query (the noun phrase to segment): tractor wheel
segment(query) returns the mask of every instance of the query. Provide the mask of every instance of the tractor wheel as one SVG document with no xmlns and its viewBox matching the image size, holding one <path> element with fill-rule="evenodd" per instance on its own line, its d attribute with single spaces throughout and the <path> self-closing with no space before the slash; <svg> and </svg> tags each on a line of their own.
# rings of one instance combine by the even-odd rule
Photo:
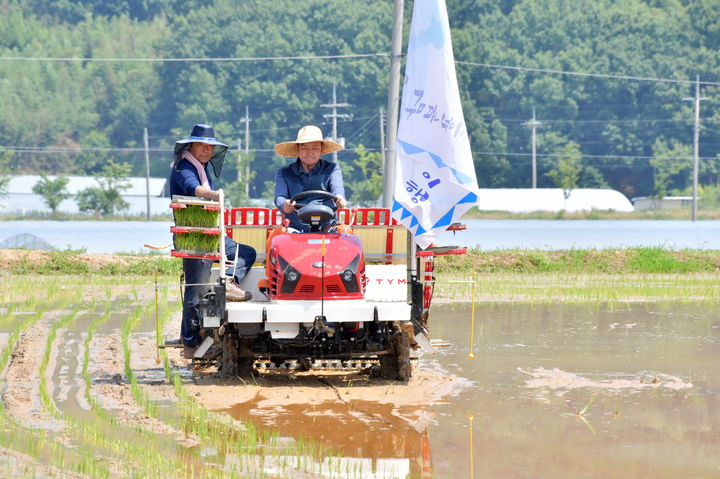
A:
<svg viewBox="0 0 720 479">
<path fill-rule="evenodd" d="M 224 376 L 233 376 L 237 375 L 238 353 L 238 339 L 237 334 L 233 331 L 225 331 L 225 333 L 222 337 L 222 348 L 221 373 Z"/>
<path fill-rule="evenodd" d="M 235 331 L 226 331 L 222 338 L 222 344 L 223 348 L 221 372 L 222 376 L 231 376 L 248 377 L 253 374 L 253 370 L 254 358 L 245 356 L 250 351 L 246 343 L 240 341 Z"/>
<path fill-rule="evenodd" d="M 248 377 L 253 376 L 254 372 L 254 359 L 252 358 L 240 357 L 236 364 L 236 375 L 240 377 Z"/>
<path fill-rule="evenodd" d="M 311 370 L 312 368 L 312 364 L 309 358 L 299 358 L 298 361 L 298 370 L 302 372 L 306 372 Z"/>
<path fill-rule="evenodd" d="M 403 332 L 398 332 L 391 337 L 388 347 L 390 354 L 383 355 L 379 356 L 380 366 L 380 372 L 383 377 L 395 380 L 407 381 L 411 378 L 412 372 L 412 367 L 410 359 L 410 342 L 407 333 Z"/>
</svg>

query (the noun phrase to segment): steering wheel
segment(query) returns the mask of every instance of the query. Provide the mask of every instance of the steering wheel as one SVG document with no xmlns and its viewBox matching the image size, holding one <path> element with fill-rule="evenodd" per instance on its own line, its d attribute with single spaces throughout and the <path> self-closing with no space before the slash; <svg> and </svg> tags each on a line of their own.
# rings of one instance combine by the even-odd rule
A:
<svg viewBox="0 0 720 479">
<path fill-rule="evenodd" d="M 299 193 L 290 198 L 289 201 L 296 202 L 296 206 L 302 207 L 311 204 L 307 202 L 303 203 L 302 202 L 298 203 L 298 201 L 311 196 L 320 196 L 322 200 L 328 199 L 333 201 L 333 205 L 335 205 L 334 201 L 335 197 L 333 194 L 328 192 L 324 190 L 308 190 Z M 333 206 L 333 210 L 337 210 L 337 206 Z"/>
<path fill-rule="evenodd" d="M 321 226 L 334 218 L 337 207 L 334 202 L 335 195 L 323 190 L 309 190 L 294 195 L 289 201 L 296 202 L 297 212 L 299 220 L 303 223 L 310 225 L 312 231 L 320 230 Z M 298 203 L 298 201 L 313 196 L 315 196 L 322 200 L 328 199 L 332 200 L 333 208 L 329 207 L 324 204 L 319 204 L 312 201 L 304 203 Z"/>
</svg>

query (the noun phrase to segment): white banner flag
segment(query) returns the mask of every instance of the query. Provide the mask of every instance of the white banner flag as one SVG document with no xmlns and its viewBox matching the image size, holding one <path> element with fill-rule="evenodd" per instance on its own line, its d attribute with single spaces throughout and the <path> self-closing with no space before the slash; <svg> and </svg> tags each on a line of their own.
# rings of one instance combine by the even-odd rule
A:
<svg viewBox="0 0 720 479">
<path fill-rule="evenodd" d="M 447 12 L 444 0 L 415 0 L 411 25 L 396 147 L 396 167 L 392 216 L 415 234 L 417 244 L 422 248 L 428 247 L 438 235 L 478 202 L 478 186 L 458 89 Z"/>
</svg>

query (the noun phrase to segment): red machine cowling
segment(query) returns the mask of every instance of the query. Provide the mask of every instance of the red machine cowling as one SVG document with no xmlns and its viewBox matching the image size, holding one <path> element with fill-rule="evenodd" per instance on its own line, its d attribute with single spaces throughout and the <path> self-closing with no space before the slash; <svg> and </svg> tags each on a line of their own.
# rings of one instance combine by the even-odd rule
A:
<svg viewBox="0 0 720 479">
<path fill-rule="evenodd" d="M 356 235 L 342 233 L 306 233 L 302 234 L 280 234 L 271 239 L 271 246 L 268 256 L 269 266 L 267 270 L 270 287 L 270 297 L 279 300 L 339 300 L 364 299 L 367 282 L 361 242 Z"/>
</svg>

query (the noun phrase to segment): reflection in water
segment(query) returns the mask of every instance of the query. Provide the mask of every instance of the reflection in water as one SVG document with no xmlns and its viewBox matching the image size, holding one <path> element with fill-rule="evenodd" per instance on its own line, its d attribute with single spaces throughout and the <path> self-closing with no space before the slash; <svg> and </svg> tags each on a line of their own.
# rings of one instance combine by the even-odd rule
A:
<svg viewBox="0 0 720 479">
<path fill-rule="evenodd" d="M 534 478 L 583 477 L 590 478 L 623 477 L 635 478 L 720 477 L 720 341 L 720 322 L 714 307 L 698 305 L 537 305 L 508 303 L 476 305 L 475 359 L 470 359 L 470 305 L 436 305 L 430 320 L 432 337 L 449 343 L 434 356 L 421 359 L 420 368 L 434 368 L 437 363 L 451 373 L 471 380 L 473 384 L 440 403 L 418 407 L 400 407 L 367 401 L 262 407 L 262 397 L 236 406 L 230 412 L 235 418 L 251 421 L 294 441 L 311 440 L 339 451 L 356 474 L 348 477 L 391 477 L 484 478 L 507 477 Z M 413 425 L 425 413 L 426 433 L 419 433 Z"/>
<path fill-rule="evenodd" d="M 429 442 L 426 431 L 417 432 L 416 427 L 421 430 L 427 422 L 421 413 L 421 420 L 411 423 L 409 418 L 418 417 L 418 407 L 406 407 L 398 408 L 391 404 L 382 404 L 366 401 L 353 401 L 349 403 L 291 404 L 278 408 L 263 409 L 258 405 L 264 398 L 260 397 L 251 402 L 239 404 L 227 411 L 232 417 L 242 421 L 253 421 L 259 430 L 280 431 L 280 436 L 289 436 L 296 441 L 309 441 L 327 446 L 339 455 L 348 467 L 340 467 L 341 472 L 347 470 L 347 475 L 336 475 L 332 477 L 362 477 L 396 479 L 411 477 L 420 477 L 422 473 L 432 474 Z"/>
</svg>

